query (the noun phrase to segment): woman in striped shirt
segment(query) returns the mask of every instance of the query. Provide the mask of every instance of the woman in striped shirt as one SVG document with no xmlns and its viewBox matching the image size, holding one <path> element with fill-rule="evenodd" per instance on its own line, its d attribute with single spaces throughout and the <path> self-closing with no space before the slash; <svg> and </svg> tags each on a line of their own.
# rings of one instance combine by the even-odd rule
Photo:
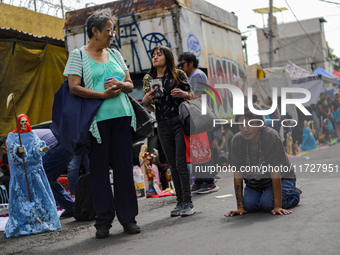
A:
<svg viewBox="0 0 340 255">
<path fill-rule="evenodd" d="M 95 11 L 86 21 L 87 34 L 89 39 L 88 45 L 71 52 L 63 75 L 68 76 L 70 93 L 79 97 L 104 99 L 90 127 L 91 137 L 91 150 L 89 154 L 93 205 L 96 213 L 96 238 L 105 238 L 109 236 L 109 229 L 116 213 L 119 221 L 123 226 L 125 232 L 131 234 L 141 233 L 136 223 L 135 218 L 138 213 L 138 207 L 133 178 L 132 165 L 132 146 L 131 127 L 135 129 L 135 114 L 127 95 L 134 87 L 123 58 L 119 52 L 109 48 L 112 39 L 115 34 L 113 27 L 116 20 L 109 9 Z M 113 168 L 114 184 L 114 198 L 112 192 L 109 177 L 109 167 Z M 81 86 L 82 78 L 85 86 Z"/>
</svg>

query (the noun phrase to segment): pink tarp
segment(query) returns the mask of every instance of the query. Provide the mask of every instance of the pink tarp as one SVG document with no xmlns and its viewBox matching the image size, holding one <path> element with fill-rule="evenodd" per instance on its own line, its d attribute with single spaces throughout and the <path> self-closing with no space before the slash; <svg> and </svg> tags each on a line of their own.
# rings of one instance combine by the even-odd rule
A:
<svg viewBox="0 0 340 255">
<path fill-rule="evenodd" d="M 340 72 L 339 72 L 335 70 L 334 69 L 333 75 L 334 75 L 340 78 Z"/>
</svg>

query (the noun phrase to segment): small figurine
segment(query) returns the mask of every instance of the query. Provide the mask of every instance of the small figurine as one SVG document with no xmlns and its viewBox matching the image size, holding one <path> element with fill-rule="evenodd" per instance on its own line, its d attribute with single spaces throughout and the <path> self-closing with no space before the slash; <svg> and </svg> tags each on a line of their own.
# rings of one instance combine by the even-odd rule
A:
<svg viewBox="0 0 340 255">
<path fill-rule="evenodd" d="M 158 185 L 160 183 L 159 179 L 159 175 L 158 168 L 154 163 L 154 154 L 153 154 L 149 152 L 143 152 L 140 157 L 142 161 L 141 166 L 141 168 L 145 170 L 144 171 L 145 176 L 148 181 L 145 186 L 146 186 L 147 194 L 155 194 L 157 193 L 155 189 L 154 185 Z M 156 182 L 157 184 L 153 183 Z"/>
<path fill-rule="evenodd" d="M 294 155 L 298 155 L 299 153 L 298 145 L 298 141 L 295 141 L 294 146 L 293 156 Z"/>
<path fill-rule="evenodd" d="M 152 170 L 151 165 L 146 165 L 147 169 L 148 183 L 149 187 L 147 191 L 147 194 L 156 194 L 156 192 L 154 188 L 154 184 L 153 179 L 155 175 L 152 172 Z"/>
<path fill-rule="evenodd" d="M 55 200 L 44 170 L 43 168 L 42 157 L 47 149 L 45 142 L 41 141 L 31 128 L 28 116 L 22 114 L 17 116 L 17 120 L 18 126 L 14 131 L 8 134 L 7 141 L 7 149 L 9 165 L 11 173 L 11 178 L 9 188 L 10 193 L 9 202 L 9 218 L 5 228 L 4 236 L 8 238 L 24 235 L 36 234 L 56 230 L 61 228 Z"/>
<path fill-rule="evenodd" d="M 175 193 L 174 192 L 174 191 L 171 184 L 171 180 L 172 180 L 170 168 L 168 168 L 166 174 L 166 179 L 168 186 L 168 188 L 164 190 L 167 192 Z"/>
<path fill-rule="evenodd" d="M 288 132 L 286 136 L 286 143 L 287 153 L 288 155 L 292 155 L 292 153 L 293 139 L 290 133 Z"/>
<path fill-rule="evenodd" d="M 313 122 L 311 121 L 307 122 L 306 121 L 303 129 L 303 133 L 301 146 L 301 150 L 308 150 L 315 149 L 317 145 L 316 141 L 314 137 L 314 132 L 315 132 L 313 128 Z M 309 126 L 312 125 L 312 127 Z"/>
</svg>

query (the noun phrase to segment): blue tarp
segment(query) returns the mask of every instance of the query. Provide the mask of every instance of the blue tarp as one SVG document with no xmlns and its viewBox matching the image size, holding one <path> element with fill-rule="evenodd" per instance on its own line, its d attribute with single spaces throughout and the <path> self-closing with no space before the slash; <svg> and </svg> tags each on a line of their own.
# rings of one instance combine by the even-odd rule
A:
<svg viewBox="0 0 340 255">
<path fill-rule="evenodd" d="M 336 76 L 328 72 L 322 68 L 321 67 L 317 67 L 314 71 L 313 73 L 320 74 L 325 77 L 330 77 L 333 79 L 328 82 L 330 82 L 334 84 L 335 84 L 335 80 L 337 80 L 339 86 L 340 84 L 340 78 L 339 78 Z M 331 81 L 334 80 L 334 82 Z"/>
</svg>

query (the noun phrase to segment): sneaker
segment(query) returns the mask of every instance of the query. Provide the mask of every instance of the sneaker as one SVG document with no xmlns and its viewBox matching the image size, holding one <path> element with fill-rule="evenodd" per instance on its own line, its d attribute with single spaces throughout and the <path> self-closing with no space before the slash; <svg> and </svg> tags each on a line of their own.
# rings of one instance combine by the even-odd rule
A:
<svg viewBox="0 0 340 255">
<path fill-rule="evenodd" d="M 101 225 L 97 227 L 96 236 L 96 238 L 100 239 L 105 238 L 107 238 L 109 236 L 109 232 L 110 226 L 106 225 Z"/>
<path fill-rule="evenodd" d="M 214 184 L 215 183 L 211 184 L 205 184 L 205 182 L 202 186 L 202 188 L 196 193 L 201 194 L 205 194 L 217 191 L 219 190 L 219 187 Z"/>
<path fill-rule="evenodd" d="M 141 232 L 141 231 L 140 227 L 135 223 L 137 222 L 132 221 L 134 222 L 129 222 L 123 225 L 124 231 L 125 233 L 130 234 L 137 234 Z"/>
<path fill-rule="evenodd" d="M 180 216 L 181 214 L 182 207 L 182 203 L 177 203 L 176 207 L 171 211 L 171 217 L 173 217 Z"/>
<path fill-rule="evenodd" d="M 193 206 L 192 202 L 187 202 L 189 203 L 184 203 L 182 209 L 180 213 L 181 217 L 190 216 L 194 214 L 195 214 L 194 204 Z"/>
<path fill-rule="evenodd" d="M 195 194 L 196 193 L 201 189 L 201 184 L 198 184 L 194 183 L 191 190 L 191 193 Z"/>
</svg>

